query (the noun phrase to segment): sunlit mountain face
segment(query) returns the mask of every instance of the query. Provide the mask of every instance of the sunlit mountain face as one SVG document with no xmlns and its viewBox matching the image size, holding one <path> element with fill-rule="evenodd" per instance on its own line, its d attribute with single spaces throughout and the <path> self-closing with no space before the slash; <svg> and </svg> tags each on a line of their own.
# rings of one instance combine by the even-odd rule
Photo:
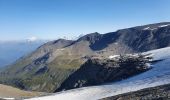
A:
<svg viewBox="0 0 170 100">
<path fill-rule="evenodd" d="M 21 41 L 0 41 L 0 68 L 4 67 L 14 62 L 21 57 L 26 55 L 33 51 L 41 45 L 47 41 L 43 40 L 38 40 L 32 41 L 28 40 L 25 40 Z"/>
</svg>

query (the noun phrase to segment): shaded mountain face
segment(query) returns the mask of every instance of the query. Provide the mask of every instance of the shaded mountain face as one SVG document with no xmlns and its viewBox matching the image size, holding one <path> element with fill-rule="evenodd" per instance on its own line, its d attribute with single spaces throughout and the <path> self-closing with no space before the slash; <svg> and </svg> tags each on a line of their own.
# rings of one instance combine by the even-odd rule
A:
<svg viewBox="0 0 170 100">
<path fill-rule="evenodd" d="M 71 75 L 62 83 L 60 88 L 56 90 L 56 92 L 70 89 L 85 87 L 86 86 L 99 85 L 106 82 L 114 82 L 123 80 L 135 75 L 139 74 L 148 70 L 152 68 L 150 66 L 149 64 L 152 59 L 151 57 L 147 57 L 144 55 L 123 55 L 121 56 L 116 57 L 113 59 L 104 59 L 100 58 L 96 59 L 90 59 L 86 62 L 75 72 Z"/>
<path fill-rule="evenodd" d="M 95 42 L 96 43 L 90 46 L 92 50 L 101 50 L 110 46 L 110 45 L 113 46 L 112 49 L 115 47 L 115 44 L 122 46 L 124 46 L 125 51 L 123 52 L 127 52 L 130 50 L 131 52 L 131 50 L 135 52 L 141 52 L 150 50 L 160 48 L 162 48 L 170 45 L 170 39 L 169 41 L 170 35 L 170 23 L 157 23 L 159 24 L 154 24 L 142 26 L 125 29 L 119 30 L 117 32 L 113 32 L 105 34 L 104 34 L 100 40 Z"/>
<path fill-rule="evenodd" d="M 102 34 L 96 33 L 88 34 L 74 41 L 61 39 L 54 41 L 49 42 L 43 45 L 29 55 L 26 56 L 18 60 L 3 71 L 1 72 L 0 79 L 0 83 L 12 85 L 23 89 L 49 92 L 53 92 L 61 86 L 61 85 L 69 76 L 80 68 L 80 66 L 86 62 L 88 58 L 96 57 L 100 57 L 107 58 L 111 55 L 120 54 L 133 53 L 146 51 L 165 47 L 170 46 L 170 23 L 157 23 L 159 24 L 154 24 L 142 26 L 134 27 L 126 29 L 119 30 L 115 32 L 105 33 L 107 34 Z"/>
</svg>

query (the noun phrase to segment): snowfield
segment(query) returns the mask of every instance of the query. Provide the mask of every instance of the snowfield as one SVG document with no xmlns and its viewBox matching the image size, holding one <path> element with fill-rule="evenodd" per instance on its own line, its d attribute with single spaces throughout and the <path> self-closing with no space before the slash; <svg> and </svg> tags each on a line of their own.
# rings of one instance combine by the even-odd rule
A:
<svg viewBox="0 0 170 100">
<path fill-rule="evenodd" d="M 152 65 L 153 68 L 150 70 L 141 74 L 135 76 L 128 79 L 117 82 L 107 84 L 103 85 L 87 87 L 76 89 L 65 91 L 57 93 L 47 96 L 34 98 L 28 99 L 26 100 L 94 100 L 103 98 L 116 95 L 133 91 L 135 91 L 146 88 L 153 87 L 170 83 L 170 47 L 166 47 L 168 48 L 165 48 L 154 50 L 147 52 L 143 53 L 146 54 L 150 54 L 153 56 L 154 60 L 162 60 Z"/>
</svg>

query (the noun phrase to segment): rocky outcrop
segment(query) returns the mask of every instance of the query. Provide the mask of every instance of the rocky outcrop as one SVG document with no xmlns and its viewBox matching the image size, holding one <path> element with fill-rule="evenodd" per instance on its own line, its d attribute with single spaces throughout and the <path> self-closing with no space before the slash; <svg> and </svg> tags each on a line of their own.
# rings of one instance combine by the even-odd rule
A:
<svg viewBox="0 0 170 100">
<path fill-rule="evenodd" d="M 166 84 L 168 85 L 165 85 L 154 87 L 141 90 L 134 92 L 132 92 L 128 93 L 115 96 L 111 97 L 109 97 L 101 99 L 102 100 L 169 100 L 170 96 L 170 84 Z"/>
<path fill-rule="evenodd" d="M 150 66 L 146 63 L 149 63 L 151 59 L 151 57 L 146 57 L 143 55 L 123 55 L 110 59 L 90 59 L 84 64 L 74 73 L 68 77 L 68 79 L 62 83 L 61 87 L 55 91 L 67 90 L 70 89 L 83 87 L 85 86 L 98 85 L 103 83 L 110 82 L 119 81 L 128 78 L 132 76 L 146 71 L 150 69 Z"/>
</svg>

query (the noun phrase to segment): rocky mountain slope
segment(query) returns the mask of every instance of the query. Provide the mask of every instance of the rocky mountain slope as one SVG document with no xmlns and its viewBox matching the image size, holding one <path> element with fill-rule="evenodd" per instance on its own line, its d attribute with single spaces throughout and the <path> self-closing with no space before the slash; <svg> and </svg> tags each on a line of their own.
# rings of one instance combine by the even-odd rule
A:
<svg viewBox="0 0 170 100">
<path fill-rule="evenodd" d="M 161 49 L 153 50 L 146 52 L 142 53 L 145 54 L 152 54 L 150 55 L 154 58 L 153 59 L 152 69 L 132 77 L 122 80 L 118 82 L 111 82 L 109 83 L 96 86 L 92 86 L 74 89 L 66 91 L 59 92 L 54 94 L 43 97 L 39 97 L 28 99 L 31 100 L 48 100 L 46 99 L 55 100 L 66 100 L 64 99 L 71 100 L 98 100 L 104 98 L 117 96 L 117 95 L 126 93 L 138 91 L 144 89 L 146 89 L 147 93 L 151 95 L 144 94 L 143 97 L 149 97 L 149 95 L 151 99 L 155 97 L 155 95 L 156 95 L 159 97 L 165 97 L 165 98 L 169 96 L 169 85 L 166 85 L 166 84 L 170 84 L 170 66 L 169 68 L 170 62 L 170 47 L 166 47 Z M 158 89 L 152 91 L 152 88 L 151 87 L 155 87 L 160 86 L 165 84 L 165 87 Z M 151 91 L 147 91 L 150 87 Z M 153 94 L 153 93 L 157 93 L 154 95 L 151 94 Z M 161 99 L 156 99 L 159 100 L 163 100 Z M 140 95 L 139 93 L 140 97 L 142 97 L 141 95 Z M 142 94 L 145 92 L 140 93 Z M 134 95 L 136 94 L 131 94 Z"/>
<path fill-rule="evenodd" d="M 168 85 L 164 85 L 150 88 L 144 89 L 134 92 L 132 92 L 128 93 L 115 96 L 101 99 L 102 100 L 130 100 L 134 99 L 135 100 L 169 100 L 170 96 L 170 84 L 166 84 Z"/>
<path fill-rule="evenodd" d="M 139 54 L 141 55 L 123 55 L 115 57 L 111 59 L 111 58 L 104 59 L 100 58 L 96 59 L 90 59 L 81 66 L 77 71 L 72 74 L 62 83 L 60 88 L 55 91 L 59 91 L 66 90 L 70 89 L 83 87 L 87 86 L 98 85 L 105 83 L 120 81 L 141 73 L 147 71 L 151 69 L 151 67 L 149 63 L 151 63 L 152 57 L 148 57 L 148 55 L 143 55 Z"/>
<path fill-rule="evenodd" d="M 61 39 L 54 41 L 49 42 L 43 45 L 31 54 L 20 59 L 0 73 L 0 83 L 2 83 L 18 87 L 22 89 L 31 90 L 50 92 L 53 92 L 60 87 L 63 82 L 73 73 L 79 69 L 81 65 L 88 60 L 88 58 L 100 57 L 107 58 L 111 55 L 120 54 L 140 52 L 161 48 L 165 47 L 170 46 L 170 22 L 163 22 L 165 23 L 160 23 L 142 26 L 135 27 L 119 30 L 115 32 L 105 33 L 107 34 L 102 34 L 96 33 L 88 34 L 74 41 Z"/>
</svg>

